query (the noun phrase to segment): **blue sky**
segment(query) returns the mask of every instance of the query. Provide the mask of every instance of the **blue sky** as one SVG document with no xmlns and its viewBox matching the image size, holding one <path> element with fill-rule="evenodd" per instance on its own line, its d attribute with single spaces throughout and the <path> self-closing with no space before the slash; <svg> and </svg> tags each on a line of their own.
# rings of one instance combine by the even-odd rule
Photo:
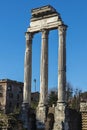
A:
<svg viewBox="0 0 87 130">
<path fill-rule="evenodd" d="M 24 77 L 24 63 L 25 43 L 25 33 L 29 25 L 31 14 L 31 9 L 34 8 L 50 4 L 51 5 L 61 14 L 62 19 L 64 23 L 68 25 L 67 36 L 66 43 L 67 41 L 67 80 L 71 83 L 74 88 L 78 88 L 84 91 L 86 91 L 87 85 L 87 0 L 1 0 L 0 3 L 0 79 L 5 78 L 9 78 L 15 80 L 22 81 L 23 83 Z M 58 51 L 58 33 L 56 29 L 55 31 L 51 31 L 49 35 L 49 88 L 56 87 L 57 87 L 57 69 L 58 55 L 57 57 Z M 39 89 L 40 60 L 41 38 L 41 33 L 34 35 L 33 42 L 33 55 L 32 82 L 32 89 L 34 92 L 34 83 L 33 81 L 35 77 L 37 81 L 36 83 L 37 89 L 38 91 Z"/>
</svg>

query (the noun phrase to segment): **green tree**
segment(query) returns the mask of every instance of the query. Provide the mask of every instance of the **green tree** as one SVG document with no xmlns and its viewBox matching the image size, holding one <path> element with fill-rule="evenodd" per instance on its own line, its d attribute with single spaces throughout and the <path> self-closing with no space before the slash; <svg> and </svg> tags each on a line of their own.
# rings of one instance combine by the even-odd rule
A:
<svg viewBox="0 0 87 130">
<path fill-rule="evenodd" d="M 54 104 L 55 105 L 56 105 L 58 97 L 57 99 L 57 90 L 55 91 L 56 90 L 51 90 L 48 97 L 48 105 L 51 106 Z"/>
<path fill-rule="evenodd" d="M 81 110 L 80 109 L 80 102 L 81 94 L 81 90 L 76 88 L 74 91 L 74 95 L 71 101 L 71 106 L 70 104 L 71 108 L 78 110 L 77 111 Z"/>
<path fill-rule="evenodd" d="M 72 85 L 68 82 L 66 84 L 66 99 L 68 102 L 72 99 L 73 95 L 73 89 Z"/>
</svg>

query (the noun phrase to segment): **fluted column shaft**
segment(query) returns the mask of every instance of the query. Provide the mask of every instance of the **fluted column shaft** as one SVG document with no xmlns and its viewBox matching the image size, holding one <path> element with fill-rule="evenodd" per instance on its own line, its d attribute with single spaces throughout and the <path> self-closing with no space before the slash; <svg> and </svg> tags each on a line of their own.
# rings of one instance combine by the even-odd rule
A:
<svg viewBox="0 0 87 130">
<path fill-rule="evenodd" d="M 63 25 L 62 25 L 58 27 L 59 33 L 59 49 L 58 53 L 59 51 L 58 60 L 58 102 L 65 102 L 66 96 L 65 97 L 66 93 L 65 95 L 66 87 L 66 30 L 67 26 Z"/>
<path fill-rule="evenodd" d="M 42 40 L 41 55 L 41 59 L 40 74 L 40 100 L 39 104 L 42 105 L 40 104 L 45 105 L 47 105 L 48 95 L 48 30 L 42 30 Z"/>
<path fill-rule="evenodd" d="M 32 72 L 32 34 L 29 32 L 27 32 L 26 35 L 26 45 L 25 58 L 24 73 L 24 82 L 23 97 L 23 103 L 25 103 L 29 104 L 30 107 L 31 101 L 31 86 Z"/>
</svg>

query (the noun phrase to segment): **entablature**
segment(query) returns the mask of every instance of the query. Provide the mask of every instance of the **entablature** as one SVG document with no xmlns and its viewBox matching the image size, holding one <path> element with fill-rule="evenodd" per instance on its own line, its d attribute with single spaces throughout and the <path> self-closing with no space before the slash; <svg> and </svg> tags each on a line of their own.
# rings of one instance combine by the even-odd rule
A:
<svg viewBox="0 0 87 130">
<path fill-rule="evenodd" d="M 60 14 L 56 11 L 57 10 L 52 7 L 53 6 L 48 5 L 46 6 L 45 6 L 33 9 L 31 11 L 32 16 L 30 20 L 30 25 L 27 29 L 27 32 L 31 32 L 35 33 L 39 32 L 43 29 L 51 30 L 56 29 L 58 29 L 58 26 L 63 25 L 64 25 L 64 23 L 61 18 Z"/>
</svg>

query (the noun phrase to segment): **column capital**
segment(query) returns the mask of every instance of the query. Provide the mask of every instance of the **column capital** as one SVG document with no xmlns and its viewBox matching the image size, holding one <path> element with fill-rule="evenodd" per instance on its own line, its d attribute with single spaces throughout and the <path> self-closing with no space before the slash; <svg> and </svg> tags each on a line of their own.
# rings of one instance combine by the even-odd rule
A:
<svg viewBox="0 0 87 130">
<path fill-rule="evenodd" d="M 63 35 L 66 31 L 68 26 L 63 24 L 64 25 L 59 25 L 58 28 L 59 31 L 59 35 Z"/>
<path fill-rule="evenodd" d="M 27 40 L 32 40 L 33 36 L 33 33 L 29 32 L 25 32 L 26 41 Z"/>
<path fill-rule="evenodd" d="M 47 38 L 49 33 L 49 30 L 45 29 L 43 29 L 41 30 L 42 34 L 42 38 Z"/>
</svg>

